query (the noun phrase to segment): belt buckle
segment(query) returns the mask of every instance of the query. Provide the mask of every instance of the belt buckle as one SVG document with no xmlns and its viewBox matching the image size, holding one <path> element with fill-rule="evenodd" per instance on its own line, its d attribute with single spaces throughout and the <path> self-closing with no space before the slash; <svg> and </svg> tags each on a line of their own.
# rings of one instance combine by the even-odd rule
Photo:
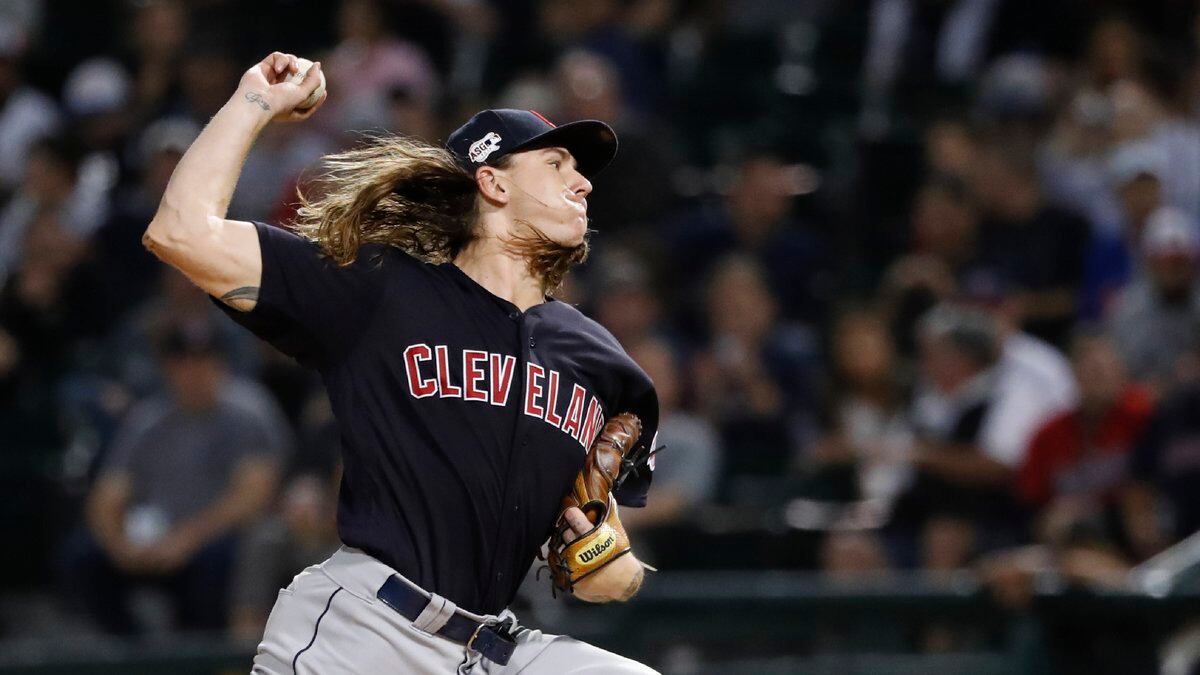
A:
<svg viewBox="0 0 1200 675">
<path fill-rule="evenodd" d="M 481 622 L 475 629 L 466 644 L 467 651 L 473 651 L 474 649 L 473 644 L 479 635 L 482 629 L 490 625 L 485 622 Z"/>
<path fill-rule="evenodd" d="M 511 629 L 515 622 L 511 617 L 503 620 L 492 623 L 482 622 L 476 627 L 466 644 L 467 650 L 475 650 L 473 644 L 481 632 L 485 628 L 492 628 L 497 635 L 506 640 L 511 641 Z"/>
</svg>

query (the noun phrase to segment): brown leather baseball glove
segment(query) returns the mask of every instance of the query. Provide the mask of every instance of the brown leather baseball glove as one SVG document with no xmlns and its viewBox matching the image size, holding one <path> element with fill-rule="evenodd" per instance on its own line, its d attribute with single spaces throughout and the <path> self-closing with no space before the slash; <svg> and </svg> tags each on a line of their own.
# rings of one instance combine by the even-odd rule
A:
<svg viewBox="0 0 1200 675">
<path fill-rule="evenodd" d="M 617 523 L 616 504 L 612 491 L 634 467 L 630 451 L 641 435 L 642 427 L 639 418 L 631 413 L 622 413 L 609 419 L 589 450 L 583 468 L 578 475 L 570 492 L 565 496 L 549 542 L 547 562 L 555 588 L 571 593 L 575 584 L 631 551 L 629 541 Z M 568 543 L 564 536 L 573 530 L 564 515 L 570 507 L 578 507 L 593 525 L 591 529 Z"/>
</svg>

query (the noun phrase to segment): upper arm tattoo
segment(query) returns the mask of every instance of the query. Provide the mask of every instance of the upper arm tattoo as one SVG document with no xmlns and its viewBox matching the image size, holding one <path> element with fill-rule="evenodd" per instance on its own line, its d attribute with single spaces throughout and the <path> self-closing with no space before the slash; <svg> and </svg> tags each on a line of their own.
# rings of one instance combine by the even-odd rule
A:
<svg viewBox="0 0 1200 675">
<path fill-rule="evenodd" d="M 243 286 L 232 290 L 222 295 L 219 299 L 226 304 L 237 309 L 243 309 L 237 305 L 238 301 L 244 301 L 257 302 L 259 295 L 259 287 L 255 286 Z"/>
</svg>

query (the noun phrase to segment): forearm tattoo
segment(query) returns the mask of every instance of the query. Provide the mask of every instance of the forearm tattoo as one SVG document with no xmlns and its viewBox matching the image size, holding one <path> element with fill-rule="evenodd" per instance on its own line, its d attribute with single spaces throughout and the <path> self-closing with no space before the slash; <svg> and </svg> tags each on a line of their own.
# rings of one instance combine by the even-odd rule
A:
<svg viewBox="0 0 1200 675">
<path fill-rule="evenodd" d="M 259 287 L 253 286 L 244 286 L 232 290 L 221 296 L 220 299 L 224 303 L 232 306 L 234 301 L 243 300 L 257 301 L 259 294 Z"/>
<path fill-rule="evenodd" d="M 271 109 L 269 105 L 258 92 L 248 92 L 244 95 L 247 100 L 260 106 L 264 111 L 268 111 Z"/>
<path fill-rule="evenodd" d="M 639 568 L 627 587 L 621 595 L 620 600 L 627 600 L 633 596 L 639 589 L 644 577 L 644 569 Z"/>
</svg>

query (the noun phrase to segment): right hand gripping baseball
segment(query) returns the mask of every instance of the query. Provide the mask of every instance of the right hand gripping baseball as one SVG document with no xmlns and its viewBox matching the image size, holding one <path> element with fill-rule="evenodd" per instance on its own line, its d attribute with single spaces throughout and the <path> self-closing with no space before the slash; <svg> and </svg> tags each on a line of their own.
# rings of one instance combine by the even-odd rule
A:
<svg viewBox="0 0 1200 675">
<path fill-rule="evenodd" d="M 299 70 L 296 55 L 274 52 L 245 72 L 239 84 L 237 96 L 271 112 L 273 121 L 301 121 L 311 116 L 326 100 L 328 92 L 323 93 L 318 101 L 309 108 L 297 109 L 320 84 L 320 65 L 319 61 L 311 67 L 302 81 L 295 83 L 289 81 L 290 77 Z"/>
</svg>

